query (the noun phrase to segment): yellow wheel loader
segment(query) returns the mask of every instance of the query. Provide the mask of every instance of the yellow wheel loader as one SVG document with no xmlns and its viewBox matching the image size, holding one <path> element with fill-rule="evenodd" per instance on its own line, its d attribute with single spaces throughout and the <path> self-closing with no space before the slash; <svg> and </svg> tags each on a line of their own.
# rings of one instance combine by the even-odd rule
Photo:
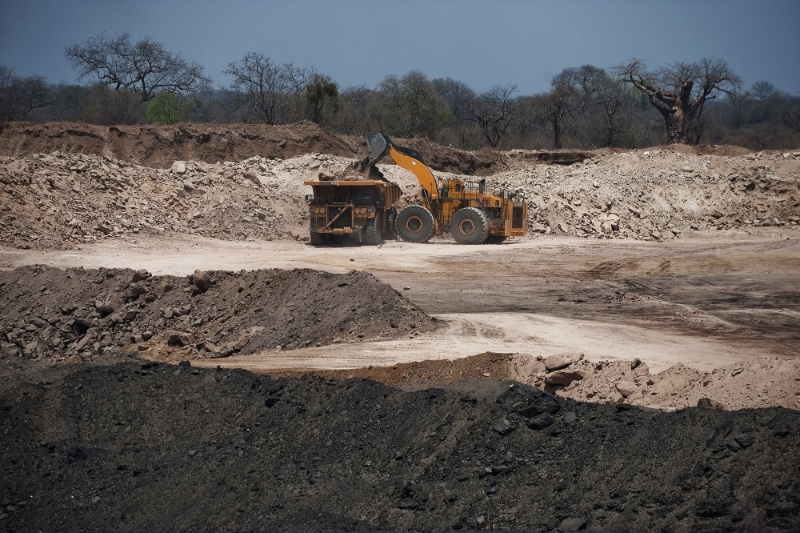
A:
<svg viewBox="0 0 800 533">
<path fill-rule="evenodd" d="M 468 181 L 452 178 L 437 180 L 418 151 L 395 145 L 388 136 L 380 133 L 366 133 L 369 152 L 367 164 L 370 168 L 388 155 L 401 167 L 410 171 L 416 176 L 422 189 L 423 205 L 411 205 L 399 212 L 394 221 L 394 230 L 402 240 L 418 243 L 426 242 L 433 236 L 449 231 L 459 244 L 501 243 L 511 236 L 524 236 L 526 231 L 527 207 L 524 196 L 505 190 L 486 192 L 486 179 Z"/>
</svg>

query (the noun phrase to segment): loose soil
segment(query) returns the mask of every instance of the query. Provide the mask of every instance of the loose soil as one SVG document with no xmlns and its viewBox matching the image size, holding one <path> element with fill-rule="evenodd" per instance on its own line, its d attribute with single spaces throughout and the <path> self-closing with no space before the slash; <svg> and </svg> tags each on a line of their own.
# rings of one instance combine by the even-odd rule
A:
<svg viewBox="0 0 800 533">
<path fill-rule="evenodd" d="M 401 295 L 368 273 L 353 271 L 344 275 L 308 270 L 266 270 L 231 272 L 198 272 L 188 277 L 152 276 L 146 270 L 112 269 L 89 270 L 73 269 L 62 270 L 39 265 L 0 273 L 0 350 L 10 365 L 20 357 L 49 360 L 51 365 L 63 361 L 86 360 L 107 351 L 124 347 L 145 352 L 151 359 L 175 361 L 188 358 L 221 357 L 234 353 L 247 354 L 325 344 L 395 337 L 435 329 L 436 319 L 427 316 Z"/>
<path fill-rule="evenodd" d="M 800 420 L 800 290 L 795 279 L 800 263 L 800 153 L 752 152 L 734 147 L 659 147 L 646 150 L 460 152 L 417 139 L 395 141 L 421 151 L 437 177 L 486 178 L 490 187 L 528 196 L 530 236 L 498 245 L 456 246 L 447 235 L 424 246 L 392 241 L 378 247 L 309 247 L 305 180 L 351 175 L 366 151 L 361 139 L 329 135 L 310 123 L 282 127 L 197 125 L 107 128 L 66 124 L 11 124 L 0 133 L 0 316 L 0 459 L 2 467 L 0 530 L 363 531 L 520 530 L 800 531 Z M 383 163 L 377 171 L 403 188 L 401 206 L 415 201 L 420 186 L 409 172 Z"/>
<path fill-rule="evenodd" d="M 732 411 L 692 408 L 673 413 L 620 405 L 580 403 L 518 384 L 478 379 L 408 393 L 360 378 L 342 381 L 319 378 L 273 379 L 236 370 L 209 370 L 139 361 L 134 354 L 105 354 L 122 362 L 112 365 L 70 365 L 53 369 L 28 367 L 6 374 L 0 384 L 0 459 L 3 469 L 1 531 L 395 531 L 493 530 L 518 531 L 723 531 L 790 531 L 800 527 L 800 413 L 778 408 Z"/>
</svg>

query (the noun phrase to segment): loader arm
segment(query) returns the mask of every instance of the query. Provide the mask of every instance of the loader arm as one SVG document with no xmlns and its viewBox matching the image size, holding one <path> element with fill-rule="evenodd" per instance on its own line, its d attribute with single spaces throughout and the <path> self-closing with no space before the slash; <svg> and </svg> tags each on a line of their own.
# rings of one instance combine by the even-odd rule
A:
<svg viewBox="0 0 800 533">
<path fill-rule="evenodd" d="M 437 183 L 430 169 L 425 163 L 421 154 L 415 150 L 395 145 L 388 136 L 378 133 L 367 133 L 366 137 L 369 150 L 368 162 L 370 166 L 375 164 L 388 154 L 389 154 L 396 164 L 413 173 L 417 178 L 425 194 L 426 203 L 440 199 Z"/>
</svg>

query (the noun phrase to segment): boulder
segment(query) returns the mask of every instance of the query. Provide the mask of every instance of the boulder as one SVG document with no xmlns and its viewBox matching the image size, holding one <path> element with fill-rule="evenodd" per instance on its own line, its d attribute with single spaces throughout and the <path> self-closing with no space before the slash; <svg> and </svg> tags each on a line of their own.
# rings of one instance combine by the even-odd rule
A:
<svg viewBox="0 0 800 533">
<path fill-rule="evenodd" d="M 210 279 L 208 275 L 205 271 L 196 270 L 193 275 L 193 280 L 194 284 L 200 291 L 205 292 L 209 288 L 210 284 Z"/>
<path fill-rule="evenodd" d="M 620 381 L 616 383 L 616 388 L 619 393 L 625 398 L 633 395 L 639 391 L 639 387 L 635 383 L 628 381 Z"/>
<path fill-rule="evenodd" d="M 576 354 L 558 354 L 547 357 L 544 362 L 547 372 L 551 372 L 565 368 L 574 363 L 583 359 L 583 354 Z"/>
<path fill-rule="evenodd" d="M 186 171 L 186 162 L 184 161 L 175 161 L 172 165 L 169 171 L 175 174 L 184 174 Z"/>
<path fill-rule="evenodd" d="M 586 372 L 582 369 L 577 370 L 562 370 L 553 372 L 545 376 L 545 382 L 550 385 L 566 386 L 575 381 L 583 379 L 586 377 Z"/>
</svg>

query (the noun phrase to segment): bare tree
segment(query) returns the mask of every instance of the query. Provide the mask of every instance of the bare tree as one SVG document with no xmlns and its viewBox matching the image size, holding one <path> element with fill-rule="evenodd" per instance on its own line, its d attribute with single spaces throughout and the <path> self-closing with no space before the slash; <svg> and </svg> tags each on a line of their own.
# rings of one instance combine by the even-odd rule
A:
<svg viewBox="0 0 800 533">
<path fill-rule="evenodd" d="M 705 102 L 716 97 L 719 92 L 731 93 L 741 86 L 741 81 L 724 60 L 711 58 L 704 58 L 698 62 L 690 63 L 675 63 L 653 71 L 649 71 L 645 62 L 639 59 L 632 59 L 628 63 L 614 67 L 619 79 L 624 82 L 629 83 L 648 96 L 650 102 L 661 114 L 664 119 L 667 130 L 667 139 L 669 143 L 687 143 L 687 130 L 690 125 L 694 128 L 690 140 L 697 143 L 702 135 L 700 123 Z"/>
<path fill-rule="evenodd" d="M 513 94 L 516 90 L 516 86 L 511 85 L 505 86 L 496 85 L 468 103 L 468 108 L 471 118 L 480 128 L 484 137 L 492 148 L 496 148 L 500 141 L 514 121 L 515 116 Z"/>
<path fill-rule="evenodd" d="M 300 118 L 303 103 L 302 96 L 311 78 L 316 74 L 313 70 L 299 68 L 290 63 L 279 65 L 275 63 L 268 57 L 256 52 L 249 52 L 238 62 L 231 62 L 225 73 L 232 76 L 234 80 L 231 85 L 231 90 L 239 94 L 240 103 L 249 107 L 262 121 L 272 125 L 288 120 Z"/>
<path fill-rule="evenodd" d="M 13 69 L 0 65 L 0 120 L 4 121 L 11 120 L 26 120 L 31 111 L 49 106 L 55 103 L 54 93 L 42 77 L 37 75 L 25 77 L 14 76 Z"/>
<path fill-rule="evenodd" d="M 182 56 L 166 51 L 162 44 L 147 37 L 134 43 L 129 34 L 124 33 L 112 39 L 102 34 L 88 39 L 83 43 L 71 45 L 65 48 L 66 56 L 74 68 L 78 69 L 80 79 L 94 74 L 97 79 L 117 91 L 131 91 L 138 95 L 142 102 L 148 101 L 163 91 L 184 93 L 201 90 L 210 84 L 211 80 L 203 74 L 203 68 L 199 63 L 186 61 Z"/>
<path fill-rule="evenodd" d="M 567 121 L 581 105 L 581 101 L 574 88 L 570 74 L 562 72 L 563 73 L 555 77 L 551 83 L 552 88 L 551 92 L 540 97 L 539 107 L 542 113 L 541 118 L 545 121 L 551 123 L 554 148 L 559 149 L 563 147 L 563 136 Z"/>
</svg>

